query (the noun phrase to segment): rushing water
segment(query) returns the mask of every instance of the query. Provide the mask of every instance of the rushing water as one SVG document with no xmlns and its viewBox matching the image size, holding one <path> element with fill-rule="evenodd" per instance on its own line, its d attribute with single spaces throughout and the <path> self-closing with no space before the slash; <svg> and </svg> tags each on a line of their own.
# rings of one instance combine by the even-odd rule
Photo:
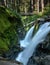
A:
<svg viewBox="0 0 50 65">
<path fill-rule="evenodd" d="M 45 38 L 50 31 L 50 26 L 49 26 L 50 25 L 50 22 L 47 22 L 41 25 L 38 31 L 37 32 L 32 38 L 33 29 L 34 29 L 34 26 L 33 27 L 31 27 L 31 29 L 27 33 L 25 37 L 24 40 L 22 40 L 23 42 L 20 42 L 20 43 L 22 47 L 25 47 L 25 49 L 22 52 L 19 53 L 18 57 L 16 58 L 16 61 L 18 61 L 24 64 L 23 65 L 27 65 L 29 58 L 32 56 L 33 53 L 35 52 L 35 49 L 39 43 L 40 44 L 40 42 L 44 41 Z M 24 43 L 23 43 L 24 42 Z"/>
<path fill-rule="evenodd" d="M 32 26 L 27 33 L 23 41 L 22 39 L 20 42 L 20 47 L 22 47 L 26 48 L 28 45 L 30 40 L 31 40 L 34 29 L 34 26 Z"/>
</svg>

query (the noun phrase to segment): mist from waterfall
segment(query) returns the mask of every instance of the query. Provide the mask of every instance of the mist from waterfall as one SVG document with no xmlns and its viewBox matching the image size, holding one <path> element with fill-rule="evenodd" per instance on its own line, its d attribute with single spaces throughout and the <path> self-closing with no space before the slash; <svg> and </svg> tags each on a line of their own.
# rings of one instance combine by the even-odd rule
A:
<svg viewBox="0 0 50 65">
<path fill-rule="evenodd" d="M 26 48 L 21 52 L 19 54 L 17 58 L 16 57 L 16 61 L 18 61 L 22 63 L 24 64 L 22 65 L 27 65 L 29 59 L 35 51 L 36 48 L 38 44 L 39 44 L 45 40 L 45 38 L 50 31 L 50 25 L 49 27 L 50 23 L 50 22 L 45 22 L 47 23 L 42 24 L 35 35 L 32 37 L 33 32 L 34 28 L 34 26 L 32 27 L 31 28 L 27 33 L 24 39 L 25 40 L 21 40 L 24 41 L 20 43 L 21 45 L 22 46 Z M 25 41 L 26 41 L 26 42 L 25 43 Z M 24 43 L 23 44 L 23 42 L 24 42 Z"/>
</svg>

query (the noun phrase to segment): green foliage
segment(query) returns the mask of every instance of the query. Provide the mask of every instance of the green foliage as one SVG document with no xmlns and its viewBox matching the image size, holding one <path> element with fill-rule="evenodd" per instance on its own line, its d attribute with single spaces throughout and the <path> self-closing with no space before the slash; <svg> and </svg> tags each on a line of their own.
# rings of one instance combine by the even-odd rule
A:
<svg viewBox="0 0 50 65">
<path fill-rule="evenodd" d="M 35 20 L 38 20 L 36 19 L 41 17 L 41 16 L 37 14 L 32 15 L 34 16 L 23 16 L 22 19 L 24 23 L 25 24 L 29 23 Z"/>
<path fill-rule="evenodd" d="M 16 13 L 5 7 L 0 7 L 0 54 L 3 54 L 9 51 L 12 52 L 10 50 L 13 46 L 17 46 L 18 44 L 18 38 L 17 29 L 20 27 L 24 27 L 22 25 L 21 16 L 17 13 Z M 12 51 L 13 51 L 13 50 L 12 49 Z"/>
<path fill-rule="evenodd" d="M 26 25 L 30 23 L 35 21 L 36 20 L 42 16 L 38 14 L 34 14 L 33 16 L 22 16 L 22 21 L 24 25 Z M 29 29 L 31 25 L 30 25 L 26 27 L 25 28 L 27 32 L 28 30 Z"/>
<path fill-rule="evenodd" d="M 42 14 L 46 15 L 50 15 L 50 4 L 48 7 L 47 5 L 44 9 L 44 13 Z"/>
<path fill-rule="evenodd" d="M 5 13 L 5 8 L 4 7 L 0 7 L 0 32 L 2 32 L 11 25 L 9 21 L 8 20 L 8 16 L 6 11 Z"/>
</svg>

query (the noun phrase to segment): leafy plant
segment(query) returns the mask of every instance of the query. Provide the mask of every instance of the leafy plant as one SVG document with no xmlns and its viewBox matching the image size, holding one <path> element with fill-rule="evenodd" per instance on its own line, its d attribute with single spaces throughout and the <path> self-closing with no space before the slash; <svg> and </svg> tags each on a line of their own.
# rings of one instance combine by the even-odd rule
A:
<svg viewBox="0 0 50 65">
<path fill-rule="evenodd" d="M 18 32 L 19 34 L 18 29 L 23 27 L 22 21 L 21 20 L 21 16 L 17 13 L 16 13 L 13 11 L 12 11 L 9 9 L 5 7 L 0 7 L 0 54 L 2 55 L 7 53 L 8 51 L 8 54 L 12 55 L 11 54 L 11 50 L 12 52 L 12 54 L 15 49 L 17 50 L 15 51 L 20 50 L 20 48 L 18 49 L 19 44 L 18 43 L 18 37 L 19 39 Z M 12 47 L 16 47 L 14 48 Z M 10 49 L 12 49 L 13 48 L 13 50 Z M 18 51 L 18 52 L 19 52 L 20 51 Z"/>
</svg>

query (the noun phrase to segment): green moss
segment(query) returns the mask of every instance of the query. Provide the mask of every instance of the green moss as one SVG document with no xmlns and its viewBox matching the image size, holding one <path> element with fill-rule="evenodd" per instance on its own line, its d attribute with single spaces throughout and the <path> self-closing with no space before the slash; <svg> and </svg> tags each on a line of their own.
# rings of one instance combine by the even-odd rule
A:
<svg viewBox="0 0 50 65">
<path fill-rule="evenodd" d="M 46 16 L 50 15 L 50 4 L 49 6 L 47 5 L 44 9 L 43 15 L 47 15 Z"/>
<path fill-rule="evenodd" d="M 21 16 L 18 14 L 14 12 L 9 9 L 4 7 L 0 7 L 0 54 L 6 53 L 7 51 L 11 51 L 10 50 L 13 46 L 14 44 L 16 46 L 18 43 L 18 39 L 17 28 L 19 27 L 23 27 L 22 24 L 21 20 Z"/>
</svg>

